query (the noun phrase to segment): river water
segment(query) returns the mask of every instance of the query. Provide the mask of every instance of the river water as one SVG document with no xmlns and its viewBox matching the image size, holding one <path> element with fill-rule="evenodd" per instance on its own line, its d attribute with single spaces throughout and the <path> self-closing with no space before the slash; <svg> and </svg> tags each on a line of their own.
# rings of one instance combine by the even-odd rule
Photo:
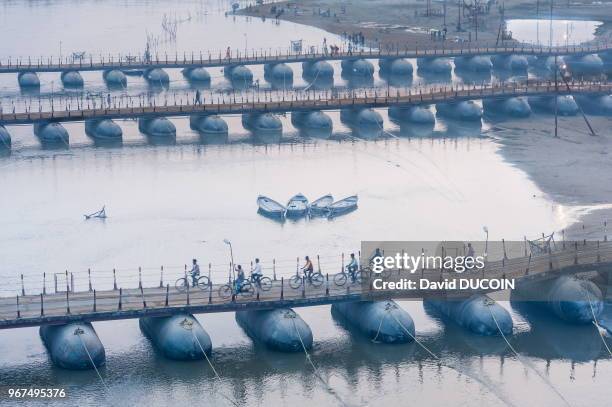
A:
<svg viewBox="0 0 612 407">
<path fill-rule="evenodd" d="M 222 239 L 230 239 L 237 262 L 244 264 L 259 256 L 269 274 L 274 260 L 278 276 L 294 273 L 297 257 L 320 255 L 321 270 L 334 274 L 342 266 L 340 254 L 358 250 L 361 240 L 482 240 L 482 226 L 488 226 L 491 239 L 520 239 L 563 228 L 575 221 L 578 209 L 556 203 L 542 192 L 523 172 L 504 161 L 493 138 L 499 136 L 494 125 L 485 122 L 481 131 L 439 121 L 431 138 L 409 137 L 382 112 L 387 140 L 362 141 L 331 112 L 335 136 L 329 140 L 303 139 L 284 117 L 283 143 L 253 143 L 237 117 L 229 117 L 230 143 L 213 144 L 202 142 L 183 119 L 173 119 L 178 133 L 176 144 L 157 145 L 138 133 L 135 122 L 119 122 L 124 131 L 124 144 L 110 148 L 97 147 L 84 135 L 82 123 L 65 124 L 71 136 L 70 149 L 42 150 L 29 127 L 9 127 L 15 141 L 12 155 L 0 158 L 0 296 L 15 295 L 19 275 L 23 273 L 27 291 L 40 291 L 42 274 L 74 272 L 77 290 L 86 287 L 85 270 L 92 268 L 95 288 L 109 287 L 111 269 L 116 268 L 121 286 L 135 286 L 138 266 L 142 268 L 146 284 L 158 282 L 160 266 L 164 266 L 166 280 L 173 280 L 193 256 L 212 269 L 213 280 L 225 278 L 230 253 Z M 419 340 L 441 358 L 440 364 L 416 344 L 389 346 L 370 343 L 332 317 L 328 306 L 297 309 L 314 333 L 313 362 L 346 405 L 476 405 L 557 406 L 563 404 L 555 388 L 574 406 L 608 406 L 612 365 L 594 328 L 566 326 L 534 312 L 520 313 L 507 304 L 516 326 L 512 342 L 522 357 L 518 360 L 500 337 L 486 339 L 468 334 L 414 301 L 400 303 L 414 319 Z M 66 387 L 72 405 L 152 405 L 188 404 L 231 405 L 228 398 L 242 405 L 335 405 L 339 401 L 318 381 L 304 355 L 271 352 L 252 342 L 234 321 L 233 313 L 197 315 L 213 341 L 213 362 L 223 380 L 216 381 L 206 362 L 172 362 L 157 354 L 139 330 L 137 320 L 94 323 L 107 352 L 107 364 L 100 371 L 110 389 L 106 390 L 94 372 L 69 372 L 52 366 L 35 328 L 0 331 L 0 387 Z M 129 53 L 143 51 L 147 34 L 156 39 L 160 52 L 231 47 L 277 47 L 297 38 L 312 44 L 342 40 L 315 28 L 223 15 L 230 3 L 197 1 L 10 1 L 0 4 L 0 24 L 4 38 L 12 39 L 0 49 L 0 58 L 18 55 L 55 55 L 74 51 Z M 312 199 L 331 192 L 337 197 L 359 194 L 359 210 L 334 220 L 318 219 L 279 223 L 257 215 L 256 196 L 264 193 L 282 202 L 300 191 Z M 176 41 L 161 40 L 164 14 L 179 21 Z M 3 103 L 19 94 L 15 77 L 1 77 Z M 85 74 L 86 92 L 105 89 L 100 73 Z M 85 221 L 81 215 L 98 209 L 106 204 L 109 219 Z M 49 74 L 43 81 L 42 93 L 56 92 L 58 74 Z M 177 71 L 173 73 L 170 92 L 189 88 Z M 127 94 L 146 92 L 146 85 L 129 79 Z M 227 86 L 220 77 L 213 80 L 213 87 Z M 305 84 L 296 69 L 296 86 Z M 14 405 L 2 395 L 0 405 Z"/>
</svg>

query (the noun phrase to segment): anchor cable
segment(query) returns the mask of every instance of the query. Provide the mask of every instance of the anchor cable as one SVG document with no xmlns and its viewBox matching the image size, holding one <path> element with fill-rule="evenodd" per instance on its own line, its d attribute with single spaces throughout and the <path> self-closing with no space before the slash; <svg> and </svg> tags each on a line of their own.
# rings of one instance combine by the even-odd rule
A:
<svg viewBox="0 0 612 407">
<path fill-rule="evenodd" d="M 594 311 L 591 300 L 589 290 L 581 284 L 581 288 L 586 292 L 589 304 L 590 309 L 593 317 L 593 324 L 594 324 L 601 339 L 604 345 L 610 356 L 612 356 L 612 352 L 608 344 L 600 330 L 600 327 L 599 322 L 594 312 Z"/>
<path fill-rule="evenodd" d="M 93 360 L 89 351 L 86 345 L 81 336 L 83 332 L 81 328 L 77 328 L 74 333 L 79 339 L 96 373 L 102 384 L 107 391 L 109 391 L 109 388 L 102 377 L 96 365 Z"/>
<path fill-rule="evenodd" d="M 188 329 L 191 330 L 192 334 L 204 356 L 215 376 L 217 380 L 221 382 L 222 380 L 220 376 L 214 367 L 199 340 L 192 329 Z M 238 403 L 228 396 L 223 393 L 225 392 L 219 391 L 217 392 L 224 398 L 234 405 L 234 406 L 239 407 Z"/>
<path fill-rule="evenodd" d="M 512 351 L 516 357 L 523 365 L 532 369 L 552 390 L 563 400 L 566 405 L 571 407 L 571 405 L 565 398 L 547 378 L 543 375 L 540 372 L 537 368 L 523 359 L 516 350 L 510 343 L 501 329 L 496 318 L 491 310 L 490 306 L 491 305 L 487 304 L 487 308 L 497 328 L 507 345 Z"/>
<path fill-rule="evenodd" d="M 316 377 L 324 384 L 326 389 L 340 404 L 344 406 L 349 406 L 331 387 L 328 383 L 322 376 L 317 368 L 314 364 L 311 357 L 306 348 L 295 322 L 295 316 L 290 317 L 295 331 L 304 352 L 307 360 L 311 366 L 314 372 Z"/>
</svg>

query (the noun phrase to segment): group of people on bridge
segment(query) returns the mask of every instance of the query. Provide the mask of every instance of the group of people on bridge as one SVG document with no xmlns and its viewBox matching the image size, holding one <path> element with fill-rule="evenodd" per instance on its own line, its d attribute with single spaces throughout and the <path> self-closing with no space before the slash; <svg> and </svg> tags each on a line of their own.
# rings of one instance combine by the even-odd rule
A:
<svg viewBox="0 0 612 407">
<path fill-rule="evenodd" d="M 233 285 L 234 291 L 238 294 L 247 280 L 246 275 L 242 266 L 239 264 L 235 266 L 234 270 L 236 274 Z M 251 273 L 251 280 L 261 289 L 261 280 L 264 274 L 263 273 L 262 265 L 259 258 L 255 258 L 254 264 Z M 356 282 L 356 273 L 359 269 L 359 263 L 354 253 L 351 253 L 349 264 L 345 267 L 350 277 L 352 282 Z M 305 255 L 305 264 L 301 268 L 304 278 L 311 282 L 314 272 L 314 266 L 309 256 Z M 192 259 L 192 266 L 190 273 L 192 280 L 192 286 L 196 288 L 200 274 L 200 268 L 197 259 Z"/>
</svg>

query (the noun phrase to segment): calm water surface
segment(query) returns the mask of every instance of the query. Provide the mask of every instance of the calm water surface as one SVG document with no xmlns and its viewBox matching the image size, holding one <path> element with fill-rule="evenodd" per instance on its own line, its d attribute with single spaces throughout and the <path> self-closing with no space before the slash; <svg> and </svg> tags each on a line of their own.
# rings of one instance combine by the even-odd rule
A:
<svg viewBox="0 0 612 407">
<path fill-rule="evenodd" d="M 14 295 L 18 276 L 23 273 L 27 290 L 40 290 L 42 273 L 74 272 L 77 289 L 85 287 L 84 270 L 93 269 L 95 287 L 108 287 L 110 270 L 116 267 L 122 287 L 136 284 L 137 267 L 142 266 L 146 284 L 159 280 L 158 267 L 165 265 L 168 280 L 180 274 L 184 263 L 197 256 L 202 264 L 212 263 L 214 279 L 224 278 L 230 255 L 222 239 L 231 239 L 237 261 L 245 264 L 258 255 L 268 271 L 274 258 L 279 276 L 294 273 L 296 257 L 319 254 L 323 271 L 333 273 L 341 267 L 340 254 L 358 250 L 360 240 L 427 239 L 482 240 L 482 225 L 488 225 L 492 239 L 520 239 L 563 228 L 576 218 L 576 209 L 555 203 L 535 186 L 526 175 L 503 160 L 493 139 L 451 123 L 438 122 L 432 138 L 410 138 L 383 113 L 388 140 L 362 141 L 340 122 L 338 112 L 332 112 L 335 140 L 303 139 L 284 117 L 283 143 L 263 144 L 241 128 L 239 117 L 227 117 L 231 132 L 229 144 L 204 144 L 183 119 L 173 119 L 179 133 L 175 145 L 159 145 L 139 134 L 133 121 L 118 122 L 124 130 L 124 144 L 113 148 L 96 147 L 84 134 L 82 123 L 65 124 L 71 136 L 71 149 L 42 150 L 28 127 L 11 127 L 15 146 L 12 155 L 0 158 L 0 295 Z M 568 327 L 533 311 L 516 311 L 507 303 L 517 327 L 511 341 L 524 360 L 517 360 L 502 339 L 471 336 L 417 302 L 400 303 L 414 318 L 419 339 L 442 360 L 438 362 L 416 345 L 388 346 L 368 342 L 333 317 L 328 306 L 297 310 L 314 332 L 313 362 L 346 404 L 381 406 L 397 404 L 555 406 L 563 404 L 552 388 L 559 390 L 572 406 L 604 406 L 609 404 L 612 365 L 593 327 Z M 49 360 L 35 328 L 0 331 L 0 386 L 50 386 L 67 388 L 71 404 L 153 405 L 186 404 L 232 405 L 227 397 L 244 405 L 338 405 L 337 399 L 318 381 L 303 354 L 290 355 L 271 352 L 252 342 L 236 324 L 232 313 L 197 316 L 213 340 L 213 362 L 223 379 L 216 382 L 206 362 L 172 362 L 159 356 L 139 331 L 137 320 L 94 323 L 107 352 L 107 365 L 100 371 L 110 389 L 106 391 L 94 372 L 70 372 L 55 368 Z M 0 6 L 0 26 L 11 41 L 0 49 L 1 56 L 54 54 L 76 50 L 124 52 L 143 49 L 147 33 L 159 37 L 164 13 L 192 19 L 179 25 L 177 43 L 159 43 L 164 50 L 243 47 L 246 31 L 250 46 L 277 47 L 279 39 L 303 38 L 317 45 L 327 33 L 307 27 L 225 17 L 226 2 L 159 1 L 39 2 L 5 1 Z M 255 199 L 261 192 L 282 202 L 299 191 L 313 199 L 330 192 L 339 197 L 359 193 L 360 209 L 336 220 L 314 219 L 280 224 L 257 215 Z M 82 215 L 107 205 L 108 220 L 83 222 Z M 2 78 L 2 95 L 18 92 L 15 77 Z M 104 88 L 99 73 L 92 73 L 93 86 Z M 24 20 L 33 27 L 59 27 L 63 29 L 25 30 Z M 147 86 L 129 83 L 128 92 L 139 92 Z M 171 86 L 186 86 L 176 72 Z M 42 76 L 44 92 L 50 91 L 51 83 Z M 485 122 L 482 130 L 495 136 L 494 130 Z M 13 405 L 10 400 L 0 398 L 0 405 Z"/>
</svg>

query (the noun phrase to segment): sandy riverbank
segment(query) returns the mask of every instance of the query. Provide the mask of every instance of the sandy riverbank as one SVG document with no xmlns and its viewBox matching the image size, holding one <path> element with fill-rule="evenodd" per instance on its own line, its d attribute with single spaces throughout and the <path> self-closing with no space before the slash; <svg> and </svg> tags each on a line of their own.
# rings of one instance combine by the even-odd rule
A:
<svg viewBox="0 0 612 407">
<path fill-rule="evenodd" d="M 447 28 L 447 39 L 445 47 L 461 46 L 459 42 L 470 40 L 495 44 L 499 36 L 502 13 L 508 18 L 548 18 L 550 14 L 549 3 L 542 2 L 538 7 L 534 1 L 514 0 L 505 1 L 505 10 L 501 9 L 501 2 L 492 3 L 487 14 L 481 16 L 476 23 L 463 14 L 459 16 L 457 2 L 451 0 L 446 3 L 439 1 L 432 1 L 428 12 L 426 0 L 373 0 L 360 2 L 341 0 L 300 0 L 296 1 L 284 1 L 248 7 L 237 14 L 273 18 L 282 10 L 279 19 L 317 27 L 336 34 L 361 32 L 365 37 L 368 45 L 385 47 L 399 45 L 403 47 L 442 45 L 439 41 L 433 41 L 429 33 L 430 29 L 441 30 Z M 553 12 L 555 18 L 590 19 L 605 22 L 596 30 L 598 38 L 609 38 L 612 31 L 612 8 L 610 3 L 599 3 L 591 1 L 578 2 L 572 1 L 566 3 L 556 2 Z M 460 22 L 461 30 L 457 29 Z"/>
</svg>

